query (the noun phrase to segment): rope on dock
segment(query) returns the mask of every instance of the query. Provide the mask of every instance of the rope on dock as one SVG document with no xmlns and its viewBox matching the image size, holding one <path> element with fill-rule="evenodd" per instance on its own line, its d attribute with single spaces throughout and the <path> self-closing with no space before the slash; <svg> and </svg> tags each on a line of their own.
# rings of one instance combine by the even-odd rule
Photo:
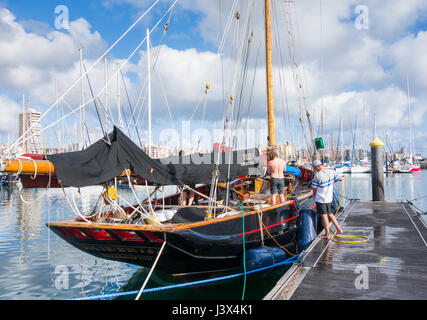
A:
<svg viewBox="0 0 427 320">
<path fill-rule="evenodd" d="M 303 256 L 301 255 L 297 257 L 292 257 L 282 262 L 265 267 L 246 272 L 236 274 L 210 279 L 201 280 L 187 283 L 180 284 L 161 287 L 145 289 L 143 293 L 148 293 L 168 290 L 173 289 L 199 285 L 209 283 L 231 279 L 259 272 L 289 264 L 297 263 L 303 261 Z M 126 296 L 138 294 L 139 290 L 138 291 L 122 292 L 111 294 L 105 295 L 101 295 L 89 297 L 70 299 L 68 299 L 73 301 L 94 300 L 98 300 Z"/>
<path fill-rule="evenodd" d="M 365 243 L 369 241 L 369 238 L 365 236 L 357 235 L 350 235 L 334 234 L 331 238 L 331 240 L 337 243 L 350 244 L 352 244 Z M 341 197 L 341 201 L 337 210 L 335 214 L 336 217 L 338 213 L 343 201 L 345 193 L 347 181 L 347 176 L 344 176 L 345 180 L 343 191 L 343 193 Z M 337 238 L 358 238 L 363 240 L 347 241 L 337 240 Z"/>
<path fill-rule="evenodd" d="M 337 243 L 352 244 L 365 243 L 369 241 L 370 240 L 369 237 L 358 235 L 336 235 L 332 236 L 331 240 Z M 348 241 L 336 240 L 336 238 L 358 238 L 363 240 Z"/>
</svg>

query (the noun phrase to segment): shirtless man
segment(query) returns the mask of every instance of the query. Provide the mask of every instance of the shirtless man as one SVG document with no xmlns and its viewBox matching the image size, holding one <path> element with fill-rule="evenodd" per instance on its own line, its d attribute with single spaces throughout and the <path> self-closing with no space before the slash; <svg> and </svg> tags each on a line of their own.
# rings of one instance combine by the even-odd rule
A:
<svg viewBox="0 0 427 320">
<path fill-rule="evenodd" d="M 271 178 L 270 185 L 270 189 L 272 197 L 272 205 L 276 205 L 285 202 L 284 191 L 285 184 L 284 180 L 284 176 L 283 172 L 286 170 L 286 162 L 278 157 L 277 153 L 274 151 L 269 151 L 267 156 L 268 162 L 267 169 L 267 173 Z M 280 199 L 278 203 L 277 199 L 278 195 Z"/>
</svg>

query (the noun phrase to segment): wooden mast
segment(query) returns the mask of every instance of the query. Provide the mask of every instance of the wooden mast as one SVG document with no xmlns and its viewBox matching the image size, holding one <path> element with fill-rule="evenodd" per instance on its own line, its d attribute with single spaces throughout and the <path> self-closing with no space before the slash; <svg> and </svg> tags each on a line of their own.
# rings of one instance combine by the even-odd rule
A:
<svg viewBox="0 0 427 320">
<path fill-rule="evenodd" d="M 268 124 L 269 146 L 274 148 L 275 144 L 275 124 L 274 115 L 273 92 L 273 78 L 272 55 L 272 48 L 271 25 L 271 0 L 265 0 L 265 27 L 266 49 L 266 65 L 267 87 L 267 108 Z"/>
</svg>

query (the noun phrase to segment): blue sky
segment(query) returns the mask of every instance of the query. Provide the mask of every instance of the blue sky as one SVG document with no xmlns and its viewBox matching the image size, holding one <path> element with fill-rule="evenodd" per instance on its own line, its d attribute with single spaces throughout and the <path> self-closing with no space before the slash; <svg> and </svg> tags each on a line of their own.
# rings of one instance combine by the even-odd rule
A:
<svg viewBox="0 0 427 320">
<path fill-rule="evenodd" d="M 70 22 L 82 17 L 89 22 L 94 30 L 99 31 L 103 39 L 110 44 L 114 43 L 123 33 L 138 17 L 141 12 L 149 7 L 149 5 L 137 8 L 126 3 L 120 3 L 109 5 L 103 0 L 94 0 L 90 1 L 76 0 L 66 0 L 62 1 L 50 0 L 36 1 L 14 0 L 4 0 L 2 5 L 12 11 L 19 21 L 24 22 L 28 21 L 35 22 L 48 26 L 53 30 L 55 27 L 55 20 L 58 16 L 55 12 L 55 8 L 59 5 L 66 5 L 69 9 L 69 14 Z M 182 49 L 195 46 L 201 50 L 215 50 L 214 46 L 210 43 L 206 43 L 200 36 L 196 29 L 195 24 L 200 17 L 200 15 L 187 11 L 180 11 L 178 18 L 175 14 L 174 18 L 177 23 L 174 27 L 177 32 L 185 32 L 188 36 L 176 40 L 172 39 L 167 44 L 173 48 Z M 133 32 L 124 40 L 130 45 L 115 52 L 118 56 L 127 54 L 131 47 L 145 35 L 145 30 L 149 24 L 143 21 L 137 27 L 135 32 Z M 166 9 L 166 4 L 161 6 Z M 157 39 L 153 37 L 153 42 Z M 193 24 L 194 28 L 189 27 Z"/>
<path fill-rule="evenodd" d="M 325 107 L 327 133 L 338 134 L 339 117 L 343 115 L 346 126 L 347 145 L 351 140 L 351 124 L 362 109 L 362 99 L 366 98 L 367 122 L 371 123 L 373 113 L 377 113 L 377 127 L 383 138 L 393 133 L 396 149 L 407 144 L 407 123 L 406 74 L 410 78 L 416 151 L 426 154 L 427 94 L 425 88 L 427 81 L 427 31 L 427 0 L 396 1 L 368 0 L 364 1 L 350 0 L 311 1 L 301 0 L 297 2 L 298 25 L 300 33 L 297 57 L 307 77 L 305 87 L 309 99 L 316 133 L 319 127 L 320 106 Z M 2 0 L 0 4 L 5 23 L 14 33 L 0 35 L 0 45 L 4 50 L 4 57 L 0 62 L 0 70 L 5 76 L 0 81 L 0 109 L 13 104 L 15 113 L 6 119 L 0 137 L 4 142 L 8 133 L 14 135 L 17 126 L 9 125 L 19 108 L 20 96 L 24 93 L 28 95 L 32 105 L 44 110 L 55 101 L 45 93 L 53 90 L 54 80 L 59 82 L 59 91 L 63 92 L 72 81 L 65 78 L 75 78 L 78 71 L 78 58 L 77 49 L 81 41 L 86 44 L 86 57 L 88 66 L 126 30 L 152 2 L 147 0 L 101 0 L 95 1 L 65 0 L 60 2 L 51 0 L 36 1 Z M 223 96 L 220 82 L 225 79 L 214 65 L 220 61 L 216 55 L 220 37 L 220 20 L 223 29 L 233 1 L 180 0 L 174 11 L 172 22 L 161 52 L 159 68 L 177 127 L 183 121 L 188 120 L 203 98 L 205 82 L 210 81 L 211 63 L 218 72 L 213 76 L 211 97 L 206 103 L 207 112 L 198 111 L 197 118 L 203 114 L 207 117 L 194 122 L 194 128 L 220 128 L 223 117 L 223 97 L 231 94 L 234 65 L 226 70 L 225 91 Z M 125 58 L 145 36 L 146 28 L 152 26 L 171 4 L 172 0 L 163 0 L 109 55 L 115 62 Z M 258 74 L 254 81 L 253 103 L 248 122 L 257 129 L 265 126 L 265 87 L 262 76 L 265 72 L 260 62 L 256 70 L 253 65 L 249 77 Z M 125 73 L 132 102 L 137 100 L 138 93 L 145 80 L 145 46 L 142 46 Z M 159 107 L 154 111 L 153 118 L 156 140 L 162 127 L 170 126 L 159 80 L 155 78 L 153 98 Z M 292 90 L 291 63 L 288 58 L 283 68 L 289 92 L 289 108 L 292 121 L 298 118 L 297 98 Z M 55 8 L 59 5 L 67 5 L 72 25 L 71 31 L 55 30 Z M 369 9 L 369 30 L 356 30 L 354 8 L 361 3 Z M 296 132 L 280 131 L 281 143 L 290 140 L 294 143 L 301 142 L 302 136 L 296 124 Z M 257 40 L 262 39 L 261 8 L 257 3 L 253 29 Z M 288 54 L 286 31 L 284 25 L 280 26 L 284 56 Z M 279 97 L 277 104 L 278 129 L 284 128 Z M 159 43 L 162 28 L 151 35 L 153 48 Z M 102 66 L 90 78 L 97 83 L 102 80 Z M 231 57 L 232 49 L 225 49 L 223 60 Z M 250 1 L 242 1 L 240 8 L 243 21 L 245 4 Z M 323 21 L 320 20 L 319 3 L 323 6 Z M 70 98 L 71 103 L 78 104 L 77 94 Z M 319 22 L 323 25 L 324 35 L 319 35 Z M 232 47 L 232 34 L 225 45 Z M 323 60 L 323 69 L 319 68 L 320 56 Z M 372 131 L 370 123 L 366 133 Z M 275 59 L 276 67 L 281 65 Z"/>
</svg>

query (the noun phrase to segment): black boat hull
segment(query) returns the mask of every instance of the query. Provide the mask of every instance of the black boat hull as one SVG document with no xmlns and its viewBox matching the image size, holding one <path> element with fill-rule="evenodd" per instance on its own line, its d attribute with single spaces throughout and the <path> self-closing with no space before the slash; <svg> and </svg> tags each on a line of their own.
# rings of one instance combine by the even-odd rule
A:
<svg viewBox="0 0 427 320">
<path fill-rule="evenodd" d="M 214 271 L 218 271 L 240 267 L 243 250 L 243 234 L 245 243 L 245 250 L 259 247 L 263 245 L 276 247 L 278 243 L 289 250 L 295 251 L 297 235 L 300 226 L 299 211 L 306 208 L 313 208 L 314 200 L 310 197 L 299 201 L 268 209 L 249 215 L 245 215 L 244 224 L 244 231 L 242 216 L 237 216 L 228 220 L 187 228 L 175 230 L 156 230 L 139 229 L 131 224 L 127 230 L 123 225 L 119 228 L 112 224 L 95 230 L 90 224 L 82 224 L 77 227 L 58 224 L 50 224 L 49 226 L 56 234 L 75 247 L 87 253 L 100 258 L 151 268 L 165 240 L 166 245 L 155 269 L 170 274 L 179 274 Z M 259 222 L 262 216 L 262 224 Z"/>
</svg>

